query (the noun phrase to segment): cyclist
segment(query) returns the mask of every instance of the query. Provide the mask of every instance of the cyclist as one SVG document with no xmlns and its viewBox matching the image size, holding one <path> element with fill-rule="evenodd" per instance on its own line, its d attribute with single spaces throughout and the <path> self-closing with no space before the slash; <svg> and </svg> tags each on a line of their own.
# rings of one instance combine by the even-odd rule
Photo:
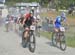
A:
<svg viewBox="0 0 75 55">
<path fill-rule="evenodd" d="M 5 20 L 5 24 L 6 32 L 10 31 L 9 30 L 9 23 L 10 19 L 9 21 L 10 15 L 8 14 Z"/>
<path fill-rule="evenodd" d="M 58 32 L 60 27 L 62 26 L 62 23 L 63 21 L 66 22 L 66 15 L 63 11 L 60 16 L 57 16 L 54 23 L 55 27 L 55 31 Z"/>
<path fill-rule="evenodd" d="M 12 14 L 10 17 L 10 30 L 13 30 L 14 18 L 14 16 Z"/>
<path fill-rule="evenodd" d="M 40 38 L 40 32 L 42 24 L 42 21 L 40 15 L 37 15 L 36 20 L 36 36 L 37 34 Z"/>
<path fill-rule="evenodd" d="M 34 9 L 36 8 L 32 7 L 30 11 L 33 13 L 34 16 Z"/>
<path fill-rule="evenodd" d="M 26 27 L 30 27 L 32 24 L 33 22 L 34 24 L 34 20 L 33 13 L 31 12 L 28 13 L 24 15 L 23 26 L 25 30 Z M 28 36 L 28 32 L 26 32 L 25 35 L 26 38 Z"/>
<path fill-rule="evenodd" d="M 42 23 L 40 15 L 37 15 L 36 24 L 37 28 L 41 28 L 42 25 L 40 24 L 42 24 L 41 21 Z"/>
<path fill-rule="evenodd" d="M 21 14 L 18 20 L 19 26 L 19 30 L 23 31 L 21 30 L 23 30 L 22 23 L 24 19 L 23 14 Z"/>
</svg>

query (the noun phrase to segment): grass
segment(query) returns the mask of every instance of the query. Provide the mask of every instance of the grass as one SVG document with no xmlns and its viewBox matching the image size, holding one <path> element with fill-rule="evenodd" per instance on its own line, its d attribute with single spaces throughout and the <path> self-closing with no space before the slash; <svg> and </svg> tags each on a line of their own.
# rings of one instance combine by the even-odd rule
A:
<svg viewBox="0 0 75 55">
<path fill-rule="evenodd" d="M 41 30 L 40 34 L 45 37 L 49 39 L 51 38 L 51 33 L 42 31 Z"/>
<path fill-rule="evenodd" d="M 71 47 L 75 47 L 75 37 L 68 37 L 67 40 L 67 45 Z"/>
<path fill-rule="evenodd" d="M 75 36 L 73 37 L 69 37 L 65 36 L 67 37 L 66 40 L 67 46 L 71 47 L 75 47 Z M 40 32 L 42 36 L 47 37 L 45 38 L 51 39 L 52 35 L 51 37 L 52 33 L 46 32 Z"/>
<path fill-rule="evenodd" d="M 74 31 L 75 27 L 70 26 L 68 31 L 66 33 L 66 37 L 67 45 L 71 47 L 75 47 L 75 29 Z"/>
<path fill-rule="evenodd" d="M 66 33 L 66 38 L 67 36 L 66 42 L 67 40 L 67 45 L 71 47 L 75 47 L 75 33 L 74 35 L 75 31 L 75 29 L 74 31 L 75 27 L 70 27 L 69 31 Z M 56 13 L 58 12 L 52 13 L 53 12 L 49 13 L 43 13 L 42 12 L 41 17 L 51 17 L 55 18 L 56 16 L 60 14 L 60 12 Z M 75 16 L 69 15 L 67 15 L 67 17 L 70 21 L 69 20 L 69 24 L 74 24 L 75 25 L 73 22 L 75 22 L 74 19 L 75 21 Z M 51 38 L 51 33 L 47 32 L 43 32 L 42 30 L 41 35 L 49 39 Z"/>
</svg>

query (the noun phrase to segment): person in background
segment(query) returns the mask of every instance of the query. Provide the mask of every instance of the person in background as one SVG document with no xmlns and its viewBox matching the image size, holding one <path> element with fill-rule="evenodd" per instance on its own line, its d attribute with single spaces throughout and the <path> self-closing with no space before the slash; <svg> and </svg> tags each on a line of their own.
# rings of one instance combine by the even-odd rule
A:
<svg viewBox="0 0 75 55">
<path fill-rule="evenodd" d="M 13 23 L 14 25 L 14 16 L 12 14 L 9 19 L 10 19 L 10 30 L 13 30 L 13 25 L 14 27 Z"/>
<path fill-rule="evenodd" d="M 5 20 L 5 28 L 7 33 L 9 30 L 9 26 L 10 22 L 9 24 L 10 19 L 9 21 L 10 15 L 8 14 Z"/>
</svg>

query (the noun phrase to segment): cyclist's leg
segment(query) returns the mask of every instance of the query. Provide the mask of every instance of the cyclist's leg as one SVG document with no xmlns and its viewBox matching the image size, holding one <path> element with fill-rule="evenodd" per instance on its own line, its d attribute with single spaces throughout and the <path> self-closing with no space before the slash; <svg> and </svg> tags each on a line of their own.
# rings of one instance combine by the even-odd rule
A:
<svg viewBox="0 0 75 55">
<path fill-rule="evenodd" d="M 55 26 L 55 30 L 57 41 L 60 41 L 60 37 L 59 34 L 61 25 L 56 24 Z"/>
<path fill-rule="evenodd" d="M 56 33 L 59 32 L 59 27 L 56 25 L 54 29 L 54 30 Z"/>
<path fill-rule="evenodd" d="M 26 25 L 26 24 L 22 27 L 24 27 L 25 35 L 24 36 L 26 39 L 29 35 L 28 34 L 29 30 L 26 30 L 30 28 Z"/>
</svg>

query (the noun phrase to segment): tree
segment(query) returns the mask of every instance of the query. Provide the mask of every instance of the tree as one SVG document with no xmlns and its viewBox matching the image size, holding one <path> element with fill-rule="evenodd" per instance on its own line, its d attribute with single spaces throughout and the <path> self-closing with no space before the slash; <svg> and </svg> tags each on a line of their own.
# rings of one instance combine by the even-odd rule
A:
<svg viewBox="0 0 75 55">
<path fill-rule="evenodd" d="M 12 0 L 6 0 L 6 3 L 9 4 L 13 4 L 19 2 L 39 2 L 42 6 L 46 6 L 47 8 L 47 5 L 51 2 L 50 6 L 52 7 L 61 8 L 59 9 L 64 9 L 64 6 L 66 10 L 71 4 L 74 4 L 75 6 L 75 0 L 14 0 L 16 1 Z"/>
</svg>

